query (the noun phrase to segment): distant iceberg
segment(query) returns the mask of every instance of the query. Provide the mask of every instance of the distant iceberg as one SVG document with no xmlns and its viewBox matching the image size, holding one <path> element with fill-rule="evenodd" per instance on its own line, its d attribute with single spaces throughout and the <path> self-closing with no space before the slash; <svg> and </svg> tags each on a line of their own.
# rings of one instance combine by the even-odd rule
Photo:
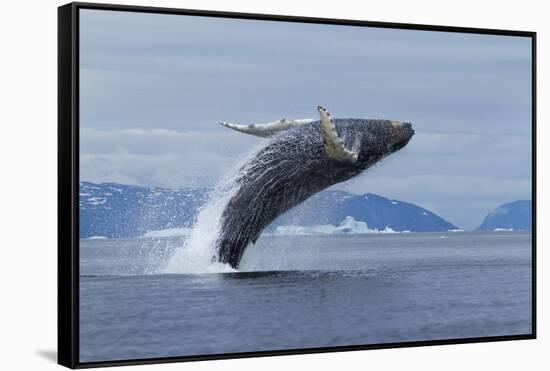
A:
<svg viewBox="0 0 550 371">
<path fill-rule="evenodd" d="M 151 231 L 146 233 L 141 237 L 146 238 L 152 238 L 175 237 L 186 236 L 190 235 L 192 230 L 189 228 L 169 228 L 171 229 L 166 229 Z"/>
<path fill-rule="evenodd" d="M 496 228 L 492 231 L 497 232 L 512 232 L 515 230 L 512 228 Z"/>
<path fill-rule="evenodd" d="M 108 237 L 102 236 L 93 236 L 86 238 L 89 240 L 97 240 L 108 239 Z"/>
<path fill-rule="evenodd" d="M 369 228 L 366 222 L 360 221 L 356 221 L 352 216 L 348 216 L 337 226 L 328 224 L 322 225 L 306 226 L 292 225 L 278 226 L 272 235 L 312 235 L 335 234 L 358 234 L 381 233 L 400 233 L 387 226 L 384 230 L 372 229 Z"/>
</svg>

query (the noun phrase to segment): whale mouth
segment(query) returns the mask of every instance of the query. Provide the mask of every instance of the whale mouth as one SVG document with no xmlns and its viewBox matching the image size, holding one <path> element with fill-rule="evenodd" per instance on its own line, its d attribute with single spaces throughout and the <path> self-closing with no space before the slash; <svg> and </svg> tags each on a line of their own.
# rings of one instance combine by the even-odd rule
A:
<svg viewBox="0 0 550 371">
<path fill-rule="evenodd" d="M 405 122 L 403 125 L 404 137 L 406 138 L 406 142 L 405 145 L 415 134 L 415 132 L 413 128 L 412 129 L 412 124 L 409 122 Z"/>
<path fill-rule="evenodd" d="M 402 123 L 398 141 L 393 145 L 391 151 L 395 152 L 401 149 L 407 145 L 411 139 L 415 134 L 415 132 L 413 128 L 412 127 L 411 123 L 407 122 L 403 123 Z"/>
<path fill-rule="evenodd" d="M 412 124 L 409 122 L 404 122 L 403 124 L 403 128 L 410 133 L 411 138 L 415 133 L 414 129 L 412 128 Z"/>
</svg>

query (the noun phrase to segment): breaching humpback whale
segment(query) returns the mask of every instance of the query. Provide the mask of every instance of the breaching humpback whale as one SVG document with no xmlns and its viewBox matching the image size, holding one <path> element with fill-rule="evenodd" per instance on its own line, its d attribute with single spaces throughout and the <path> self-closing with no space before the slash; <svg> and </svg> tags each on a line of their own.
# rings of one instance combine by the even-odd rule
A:
<svg viewBox="0 0 550 371">
<path fill-rule="evenodd" d="M 251 135 L 268 138 L 267 144 L 252 158 L 243 165 L 236 179 L 236 190 L 227 205 L 221 217 L 221 227 L 216 244 L 216 255 L 213 259 L 237 269 L 244 251 L 250 243 L 255 243 L 264 228 L 277 217 L 321 190 L 354 177 L 390 154 L 404 147 L 414 134 L 411 123 L 381 119 L 352 119 L 332 118 L 329 112 L 320 105 L 318 109 L 320 119 L 282 120 L 263 124 L 241 125 L 223 122 L 223 126 Z"/>
</svg>

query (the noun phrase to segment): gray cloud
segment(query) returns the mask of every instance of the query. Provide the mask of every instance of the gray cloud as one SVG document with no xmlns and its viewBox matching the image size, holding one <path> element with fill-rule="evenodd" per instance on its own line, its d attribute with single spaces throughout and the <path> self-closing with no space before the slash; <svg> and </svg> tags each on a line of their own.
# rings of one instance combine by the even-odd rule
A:
<svg viewBox="0 0 550 371">
<path fill-rule="evenodd" d="M 244 155 L 243 148 L 254 148 L 256 142 L 254 137 L 236 134 L 226 135 L 219 131 L 206 132 L 194 131 L 180 132 L 163 129 L 134 129 L 102 130 L 83 128 L 81 132 L 81 179 L 97 182 L 106 182 L 110 181 L 138 185 L 175 187 L 190 186 L 210 187 L 218 182 L 226 171 L 236 166 Z"/>
<path fill-rule="evenodd" d="M 502 202 L 531 197 L 531 129 L 530 40 L 526 38 L 274 22 L 252 21 L 84 10 L 81 20 L 81 178 L 87 180 L 166 186 L 213 186 L 233 164 L 262 140 L 228 131 L 217 124 L 218 120 L 249 123 L 288 118 L 316 117 L 315 106 L 325 104 L 336 117 L 382 117 L 412 121 L 417 134 L 406 148 L 359 178 L 336 187 L 359 193 L 372 192 L 420 204 L 466 228 L 474 228 L 489 210 Z"/>
</svg>

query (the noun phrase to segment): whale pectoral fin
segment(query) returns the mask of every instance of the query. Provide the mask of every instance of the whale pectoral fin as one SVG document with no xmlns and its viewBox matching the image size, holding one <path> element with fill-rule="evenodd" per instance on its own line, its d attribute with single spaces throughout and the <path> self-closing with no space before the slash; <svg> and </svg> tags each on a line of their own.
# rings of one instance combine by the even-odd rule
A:
<svg viewBox="0 0 550 371">
<path fill-rule="evenodd" d="M 262 123 L 246 125 L 243 125 L 225 122 L 220 122 L 221 125 L 234 130 L 244 133 L 260 137 L 268 137 L 281 131 L 286 130 L 292 127 L 308 124 L 314 121 L 313 119 L 298 119 L 294 120 L 282 119 L 277 121 L 266 123 Z"/>
<path fill-rule="evenodd" d="M 320 115 L 321 129 L 323 140 L 325 153 L 328 157 L 338 161 L 350 163 L 352 164 L 356 162 L 358 157 L 358 153 L 345 148 L 343 140 L 338 135 L 335 129 L 335 126 L 329 112 L 322 106 L 318 106 L 318 110 Z"/>
</svg>

